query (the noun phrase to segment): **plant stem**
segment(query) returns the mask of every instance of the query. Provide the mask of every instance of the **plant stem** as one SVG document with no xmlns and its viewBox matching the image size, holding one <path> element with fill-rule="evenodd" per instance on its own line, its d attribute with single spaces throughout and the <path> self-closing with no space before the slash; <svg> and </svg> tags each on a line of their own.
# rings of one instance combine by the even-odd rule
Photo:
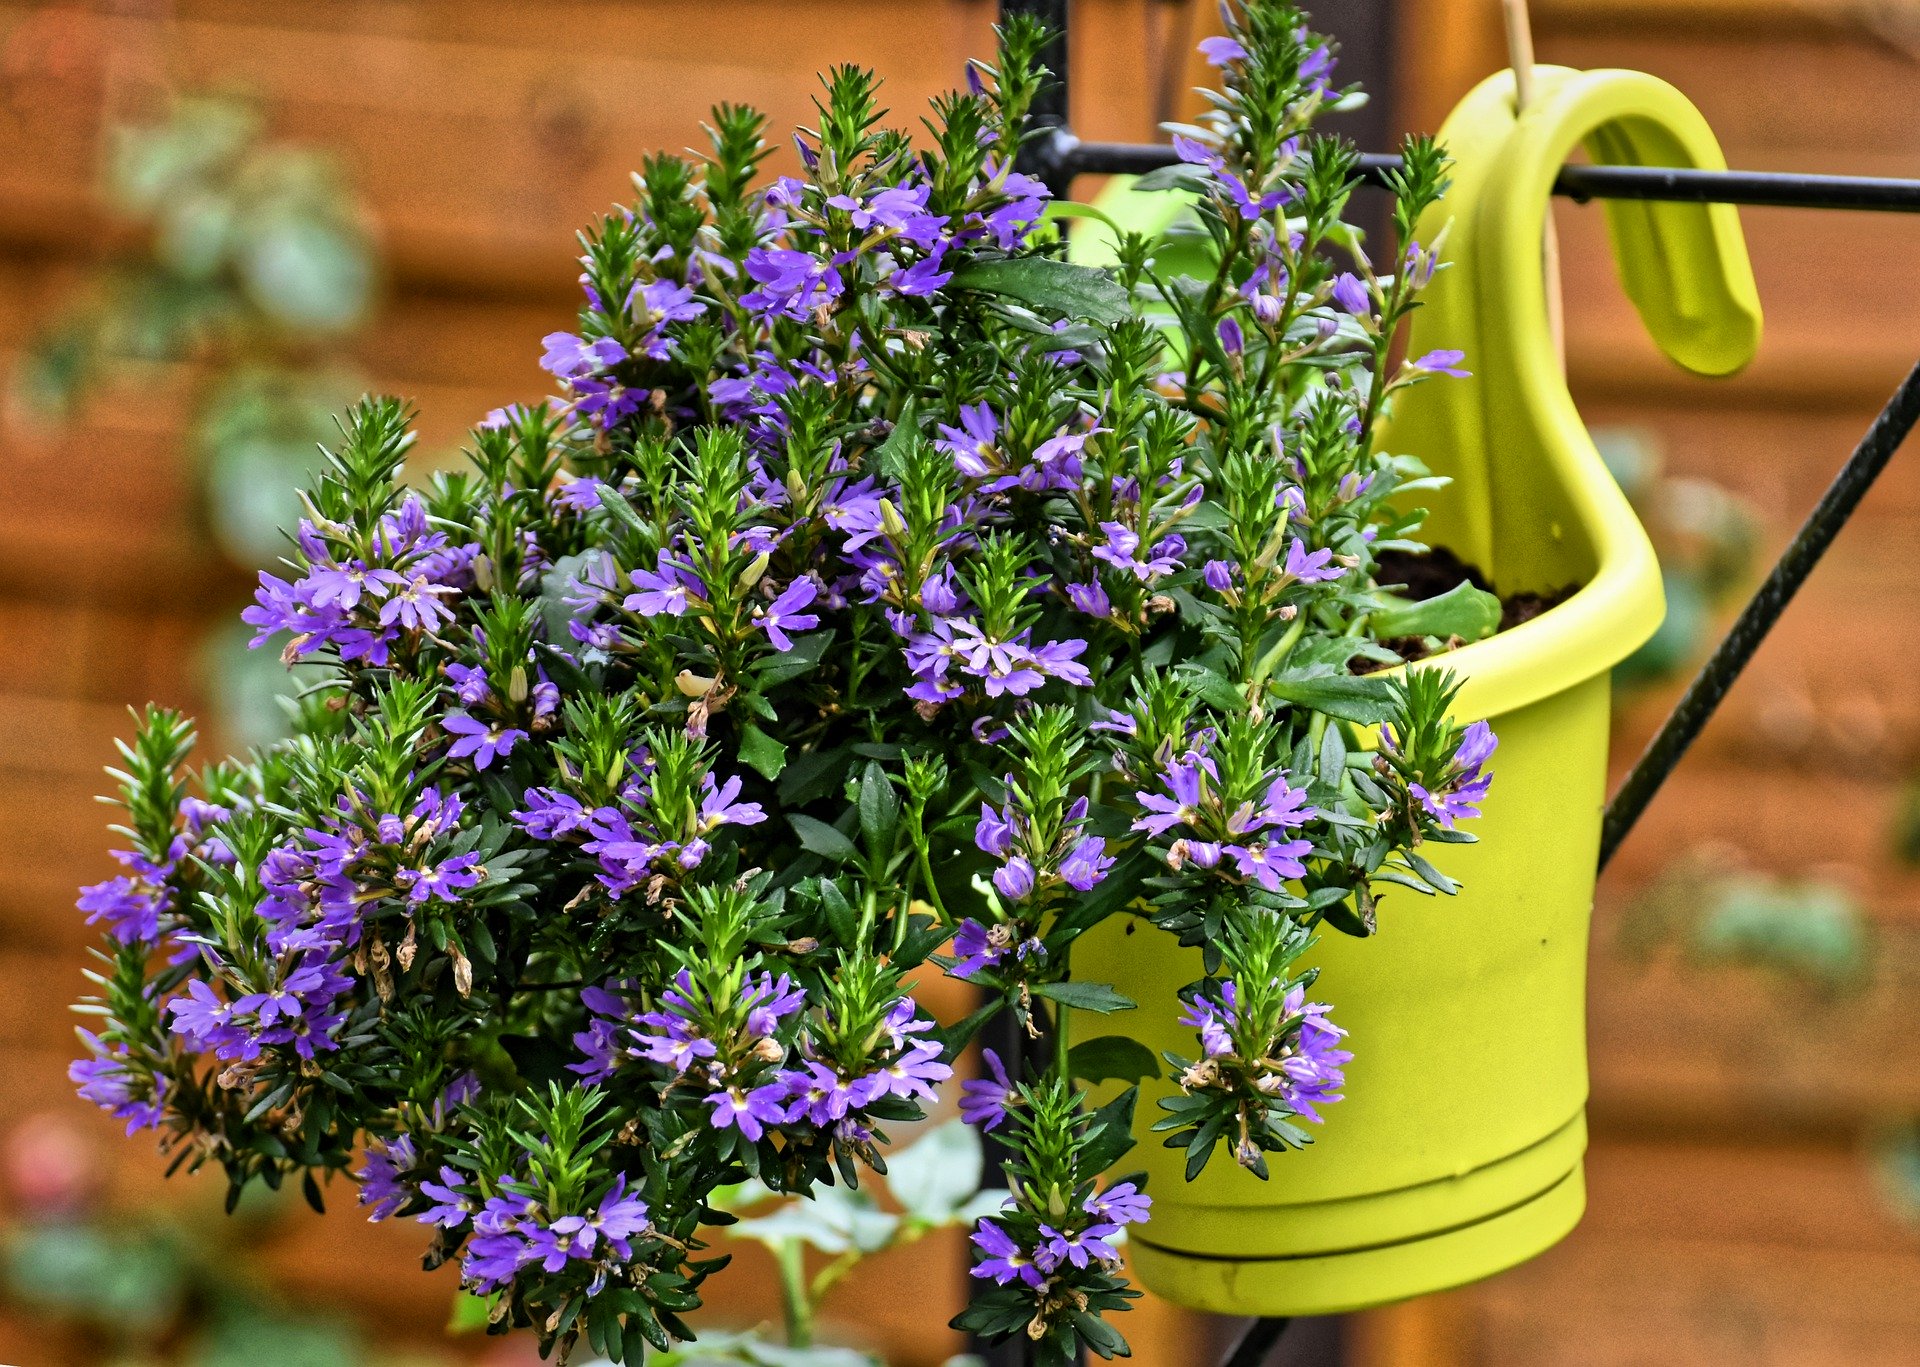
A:
<svg viewBox="0 0 1920 1367">
<path fill-rule="evenodd" d="M 777 1248 L 776 1257 L 780 1278 L 786 1339 L 789 1347 L 803 1348 L 812 1347 L 814 1305 L 808 1293 L 805 1274 L 803 1242 L 795 1237 L 781 1241 Z"/>
</svg>

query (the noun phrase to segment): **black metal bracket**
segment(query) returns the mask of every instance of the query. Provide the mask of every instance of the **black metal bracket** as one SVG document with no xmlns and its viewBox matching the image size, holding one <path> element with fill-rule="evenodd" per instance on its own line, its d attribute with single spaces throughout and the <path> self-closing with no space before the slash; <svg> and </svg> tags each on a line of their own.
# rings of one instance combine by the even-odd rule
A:
<svg viewBox="0 0 1920 1367">
<path fill-rule="evenodd" d="M 1608 863 L 1873 483 L 1920 418 L 1920 364 L 1898 388 L 1644 752 L 1606 809 L 1598 867 Z M 1648 167 L 1571 165 L 1561 169 L 1552 193 L 1578 202 L 1611 199 L 1920 213 L 1920 180 Z M 1021 166 L 1062 197 L 1082 174 L 1141 174 L 1177 161 L 1170 145 L 1083 141 L 1070 130 L 1067 55 L 1070 0 L 1000 0 L 1000 14 L 1034 13 L 1055 35 L 1044 57 L 1055 78 L 1032 109 L 1033 132 L 1021 153 Z M 1289 1324 L 1287 1319 L 1254 1319 L 1229 1352 L 1221 1367 L 1263 1367 Z M 1380 187 L 1401 162 L 1397 155 L 1363 154 L 1358 165 L 1363 182 Z M 1031 1359 L 1026 1344 L 977 1349 L 990 1367 L 1021 1367 Z"/>
</svg>

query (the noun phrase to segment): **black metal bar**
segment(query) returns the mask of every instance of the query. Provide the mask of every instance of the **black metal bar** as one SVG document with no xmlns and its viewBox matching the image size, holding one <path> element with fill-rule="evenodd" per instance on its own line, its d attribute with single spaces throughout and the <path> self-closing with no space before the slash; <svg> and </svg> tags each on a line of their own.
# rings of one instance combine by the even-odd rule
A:
<svg viewBox="0 0 1920 1367">
<path fill-rule="evenodd" d="M 1732 686 L 1802 584 L 1920 418 L 1920 365 L 1916 365 L 1891 397 L 1731 629 L 1700 671 L 1606 808 L 1598 864 L 1602 871 Z M 1287 1320 L 1255 1320 L 1224 1361 L 1221 1367 L 1260 1367 L 1285 1330 Z"/>
<path fill-rule="evenodd" d="M 1223 1361 L 1220 1367 L 1262 1367 L 1285 1333 L 1291 1322 L 1288 1317 L 1256 1319 L 1251 1323 Z"/>
<path fill-rule="evenodd" d="M 1721 701 L 1816 564 L 1920 417 L 1920 365 L 1916 365 L 1887 403 L 1728 633 L 1696 676 L 1658 734 L 1650 742 L 1606 810 L 1598 863 L 1604 868 Z"/>
<path fill-rule="evenodd" d="M 1603 869 L 1797 591 L 1920 416 L 1920 365 L 1897 390 L 1762 585 L 1609 804 L 1604 820 L 1599 865 Z M 1920 213 L 1920 181 L 1887 178 L 1614 166 L 1567 166 L 1556 177 L 1552 193 L 1581 202 L 1610 199 Z M 1069 128 L 1067 28 L 1069 0 L 1001 0 L 1002 16 L 1021 10 L 1041 15 L 1058 35 L 1047 56 L 1057 82 L 1034 108 L 1037 133 L 1022 150 L 1021 165 L 1062 196 L 1079 174 L 1142 174 L 1178 161 L 1169 145 L 1081 141 Z M 1223 1362 L 1222 1367 L 1262 1367 L 1287 1330 L 1289 1319 L 1254 1319 Z M 1364 182 L 1379 187 L 1401 163 L 1396 155 L 1362 154 L 1358 170 Z M 1023 1355 L 990 1358 L 991 1367 L 1022 1362 Z"/>
<path fill-rule="evenodd" d="M 1571 165 L 1563 168 L 1553 186 L 1553 194 L 1580 202 L 1610 199 L 1920 213 L 1920 180 L 1727 170 L 1723 171 L 1652 167 Z M 1083 141 L 1061 126 L 1036 137 L 1029 153 L 1052 185 L 1067 185 L 1079 174 L 1141 174 L 1178 162 L 1170 145 Z M 1378 186 L 1401 165 L 1398 155 L 1362 154 L 1358 170 L 1365 183 Z"/>
</svg>

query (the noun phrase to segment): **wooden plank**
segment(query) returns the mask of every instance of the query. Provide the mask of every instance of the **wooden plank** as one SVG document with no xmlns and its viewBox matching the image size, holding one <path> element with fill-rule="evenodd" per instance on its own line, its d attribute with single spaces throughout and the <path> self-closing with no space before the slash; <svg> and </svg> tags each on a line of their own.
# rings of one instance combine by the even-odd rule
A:
<svg viewBox="0 0 1920 1367">
<path fill-rule="evenodd" d="M 1475 1364 L 1579 1364 L 1583 1367 L 1676 1362 L 1907 1363 L 1920 1336 L 1920 1247 L 1873 1199 L 1868 1171 L 1847 1148 L 1721 1146 L 1701 1151 L 1677 1144 L 1622 1144 L 1600 1139 L 1588 1157 L 1590 1196 L 1586 1220 L 1565 1242 L 1535 1261 L 1473 1289 Z"/>
</svg>

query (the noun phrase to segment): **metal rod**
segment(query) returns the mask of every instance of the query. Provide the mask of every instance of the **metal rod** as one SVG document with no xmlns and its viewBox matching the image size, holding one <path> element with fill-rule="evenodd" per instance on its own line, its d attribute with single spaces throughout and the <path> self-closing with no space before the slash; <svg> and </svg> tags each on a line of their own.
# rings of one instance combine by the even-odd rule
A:
<svg viewBox="0 0 1920 1367">
<path fill-rule="evenodd" d="M 1560 170 L 1552 193 L 1581 202 L 1610 199 L 1920 213 L 1920 180 L 1727 170 L 1723 171 L 1655 167 L 1570 165 Z M 1082 141 L 1064 127 L 1054 127 L 1033 140 L 1029 154 L 1050 184 L 1061 187 L 1080 174 L 1139 174 L 1178 163 L 1170 145 Z M 1378 187 L 1402 165 L 1400 157 L 1388 154 L 1361 154 L 1358 172 L 1364 182 Z"/>
<path fill-rule="evenodd" d="M 1223 1361 L 1220 1367 L 1262 1367 L 1285 1333 L 1291 1322 L 1287 1317 L 1254 1319 Z"/>
<path fill-rule="evenodd" d="M 1606 810 L 1598 864 L 1603 870 L 1754 654 L 1759 645 L 1920 417 L 1920 365 L 1916 365 L 1887 403 L 1728 633 L 1696 676 L 1668 719 L 1646 748 Z"/>
</svg>

